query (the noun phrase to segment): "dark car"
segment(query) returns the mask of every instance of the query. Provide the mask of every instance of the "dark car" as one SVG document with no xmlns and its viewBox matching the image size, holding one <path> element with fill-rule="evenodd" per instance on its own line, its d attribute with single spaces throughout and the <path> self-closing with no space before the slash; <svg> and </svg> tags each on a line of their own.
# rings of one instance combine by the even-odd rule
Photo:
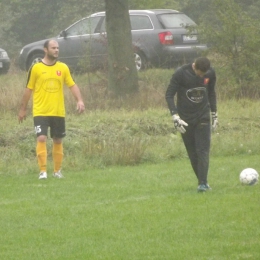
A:
<svg viewBox="0 0 260 260">
<path fill-rule="evenodd" d="M 195 22 L 183 13 L 175 10 L 169 10 L 163 9 L 161 10 L 130 10 L 129 12 L 132 31 L 132 41 L 135 58 L 136 66 L 138 70 L 146 68 L 147 65 L 158 67 L 167 67 L 194 60 L 194 58 L 199 56 L 201 52 L 206 50 L 208 46 L 199 43 Z M 64 62 L 73 70 L 91 69 L 101 67 L 106 64 L 107 56 L 107 45 L 105 17 L 105 12 L 100 12 L 91 15 L 76 22 L 66 29 L 61 32 L 58 36 L 53 38 L 58 41 L 60 49 L 59 60 Z M 19 65 L 22 70 L 28 70 L 33 63 L 43 57 L 43 44 L 46 40 L 43 40 L 26 45 L 21 51 L 19 58 Z M 188 28 L 192 27 L 193 31 Z"/>
<path fill-rule="evenodd" d="M 5 50 L 0 48 L 0 74 L 2 74 L 7 73 L 10 67 L 10 59 L 6 51 Z"/>
</svg>

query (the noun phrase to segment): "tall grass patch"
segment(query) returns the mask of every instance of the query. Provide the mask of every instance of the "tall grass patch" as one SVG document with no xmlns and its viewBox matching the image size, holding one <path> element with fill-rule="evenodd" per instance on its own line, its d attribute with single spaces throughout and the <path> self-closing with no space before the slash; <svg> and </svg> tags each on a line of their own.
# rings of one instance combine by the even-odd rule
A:
<svg viewBox="0 0 260 260">
<path fill-rule="evenodd" d="M 65 88 L 65 101 L 67 109 L 67 136 L 64 140 L 65 156 L 64 169 L 84 169 L 90 167 L 104 168 L 113 165 L 135 165 L 148 162 L 155 163 L 182 158 L 188 158 L 180 134 L 175 132 L 170 114 L 167 107 L 164 96 L 167 86 L 173 72 L 172 70 L 150 69 L 139 73 L 140 90 L 136 95 L 126 97 L 120 100 L 115 100 L 107 94 L 105 73 L 101 72 L 73 75 L 81 90 L 86 106 L 86 112 L 82 115 L 77 115 L 75 101 L 68 88 Z M 17 115 L 21 97 L 25 87 L 26 79 L 26 72 L 11 72 L 13 73 L 1 76 L 1 90 L 3 94 L 0 99 L 1 120 L 0 153 L 2 158 L 1 165 L 2 172 L 8 173 L 17 172 L 25 173 L 33 171 L 37 171 L 35 149 L 36 138 L 34 133 L 30 102 L 28 109 L 28 119 L 22 124 L 18 124 Z M 212 134 L 211 156 L 253 155 L 260 153 L 259 138 L 259 101 L 246 99 L 223 99 L 219 98 L 218 102 L 219 124 L 218 131 Z M 49 138 L 48 143 L 49 170 L 52 170 L 51 140 Z M 6 167 L 16 161 L 15 170 Z"/>
</svg>

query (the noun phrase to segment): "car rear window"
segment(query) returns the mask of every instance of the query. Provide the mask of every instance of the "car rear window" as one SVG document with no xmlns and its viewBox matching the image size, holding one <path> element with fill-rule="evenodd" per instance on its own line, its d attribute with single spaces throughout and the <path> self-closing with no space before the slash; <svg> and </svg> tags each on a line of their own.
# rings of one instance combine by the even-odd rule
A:
<svg viewBox="0 0 260 260">
<path fill-rule="evenodd" d="M 140 30 L 149 29 L 153 29 L 153 26 L 149 17 L 144 15 L 131 15 L 130 17 L 131 29 L 134 30 Z"/>
<path fill-rule="evenodd" d="M 172 28 L 178 28 L 192 25 L 196 25 L 194 21 L 186 15 L 181 13 L 177 13 L 175 14 L 164 14 L 158 15 L 159 19 L 165 28 L 169 29 Z"/>
</svg>

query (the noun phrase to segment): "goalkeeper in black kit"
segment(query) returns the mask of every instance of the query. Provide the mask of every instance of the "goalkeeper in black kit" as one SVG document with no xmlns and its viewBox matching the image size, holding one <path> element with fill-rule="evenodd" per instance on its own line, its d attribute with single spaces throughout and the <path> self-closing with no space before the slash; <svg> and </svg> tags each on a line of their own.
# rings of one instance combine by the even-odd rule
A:
<svg viewBox="0 0 260 260">
<path fill-rule="evenodd" d="M 166 99 L 176 130 L 180 132 L 187 152 L 193 169 L 198 180 L 198 192 L 204 192 L 211 189 L 208 183 L 209 156 L 210 150 L 211 130 L 215 131 L 218 124 L 217 107 L 215 87 L 216 81 L 216 75 L 214 69 L 211 68 L 209 59 L 205 57 L 201 57 L 196 59 L 194 63 L 184 65 L 176 70 L 172 77 L 166 93 Z"/>
</svg>

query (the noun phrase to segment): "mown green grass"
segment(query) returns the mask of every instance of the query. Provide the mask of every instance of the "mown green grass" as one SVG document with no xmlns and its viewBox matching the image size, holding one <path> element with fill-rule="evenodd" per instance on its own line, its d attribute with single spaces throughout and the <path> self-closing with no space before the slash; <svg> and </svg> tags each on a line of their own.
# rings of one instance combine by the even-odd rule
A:
<svg viewBox="0 0 260 260">
<path fill-rule="evenodd" d="M 0 175 L 1 188 L 0 227 L 1 231 L 0 242 L 1 248 L 0 255 L 1 259 L 63 259 L 114 259 L 151 259 L 202 260 L 259 259 L 260 223 L 259 212 L 260 208 L 259 185 L 251 186 L 242 186 L 238 180 L 239 172 L 244 168 L 248 167 L 259 168 L 259 156 L 241 156 L 212 158 L 209 180 L 213 190 L 204 194 L 197 193 L 195 177 L 187 159 L 178 159 L 168 162 L 157 164 L 144 164 L 137 166 L 115 166 L 104 169 L 94 169 L 82 171 L 72 170 L 65 173 L 65 178 L 60 180 L 54 179 L 50 176 L 46 181 L 39 181 L 35 172 L 22 175 Z"/>
</svg>

